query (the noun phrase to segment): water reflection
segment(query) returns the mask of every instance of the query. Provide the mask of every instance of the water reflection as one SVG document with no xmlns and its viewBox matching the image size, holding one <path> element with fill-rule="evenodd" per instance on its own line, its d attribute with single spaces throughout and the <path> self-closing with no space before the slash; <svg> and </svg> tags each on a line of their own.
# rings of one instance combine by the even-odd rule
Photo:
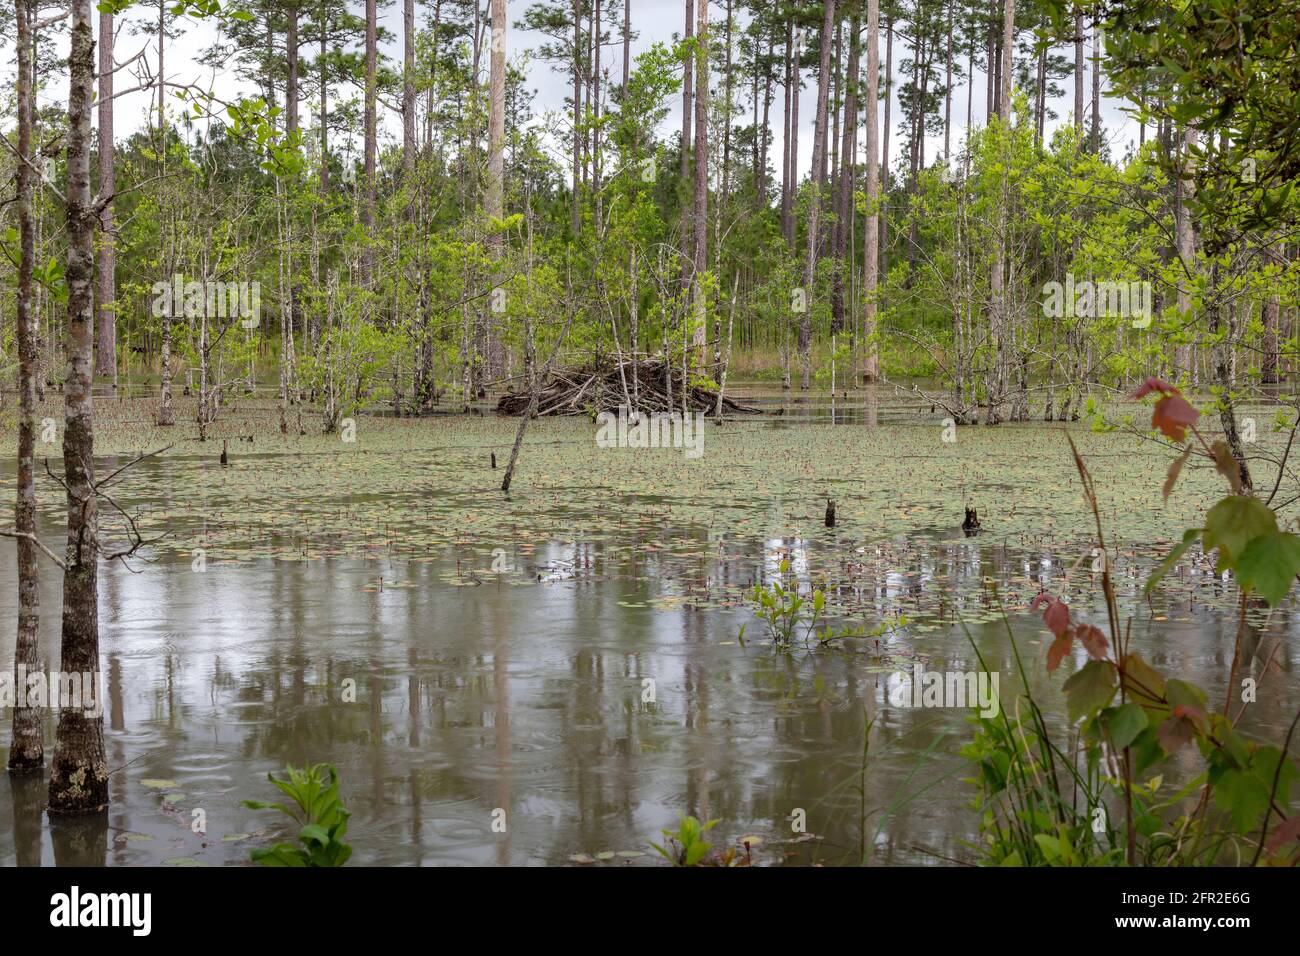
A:
<svg viewBox="0 0 1300 956">
<path fill-rule="evenodd" d="M 162 561 L 134 574 L 110 564 L 101 577 L 111 810 L 101 819 L 49 822 L 42 817 L 43 783 L 38 777 L 0 779 L 0 865 L 196 862 L 246 862 L 249 845 L 272 839 L 273 816 L 244 809 L 240 800 L 272 796 L 264 775 L 287 764 L 331 760 L 341 771 L 357 862 L 373 864 L 560 864 L 576 853 L 636 852 L 684 812 L 720 820 L 719 839 L 762 836 L 761 862 L 930 863 L 966 860 L 977 826 L 957 749 L 971 736 L 966 711 L 895 708 L 887 701 L 893 673 L 914 661 L 966 672 L 979 667 L 962 628 L 968 625 L 1008 698 L 1018 687 L 1005 627 L 995 616 L 1000 601 L 1021 607 L 1039 585 L 1054 587 L 1063 571 L 1055 557 L 959 537 L 890 541 L 853 550 L 831 528 L 808 537 L 743 541 L 665 522 L 665 539 L 698 538 L 701 547 L 681 556 L 628 549 L 609 559 L 598 542 L 552 543 L 501 577 L 456 587 L 458 555 L 423 563 L 338 558 L 312 562 L 258 561 L 194 572 L 185 560 Z M 755 642 L 760 630 L 745 607 L 714 606 L 706 597 L 724 585 L 774 578 L 789 558 L 788 582 L 830 579 L 835 606 L 868 625 L 905 612 L 911 620 L 850 652 L 775 652 Z M 1231 665 L 1233 621 L 1206 612 L 1193 589 L 1152 616 L 1138 600 L 1141 576 L 1117 572 L 1126 605 L 1135 609 L 1133 644 L 1158 666 L 1221 694 Z M 1262 687 L 1242 726 L 1278 737 L 1296 695 L 1291 615 L 1278 612 L 1266 633 L 1253 630 L 1238 667 Z M 1012 618 L 1023 651 L 1041 657 L 1041 627 L 1021 611 Z M 0 609 L 0 659 L 13 660 L 14 609 Z M 13 594 L 12 551 L 0 552 L 0 594 Z M 57 615 L 43 620 L 44 654 L 57 659 Z M 564 561 L 573 575 L 538 584 L 536 568 Z M 45 576 L 45 608 L 59 606 L 52 576 Z M 790 820 L 803 812 L 808 834 L 792 833 Z M 1224 587 L 1205 573 L 1203 595 Z M 206 818 L 206 832 L 194 832 L 196 809 Z M 1037 687 L 1052 700 L 1060 685 Z M 749 621 L 747 644 L 735 637 Z"/>
</svg>

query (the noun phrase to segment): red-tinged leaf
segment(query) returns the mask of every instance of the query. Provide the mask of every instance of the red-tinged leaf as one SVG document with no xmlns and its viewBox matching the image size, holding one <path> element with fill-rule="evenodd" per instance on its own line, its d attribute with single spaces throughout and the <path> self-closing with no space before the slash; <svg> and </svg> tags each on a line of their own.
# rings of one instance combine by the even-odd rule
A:
<svg viewBox="0 0 1300 956">
<path fill-rule="evenodd" d="M 1162 500 L 1166 503 L 1180 474 L 1183 467 L 1192 453 L 1190 444 L 1176 460 L 1170 466 L 1162 490 Z"/>
<path fill-rule="evenodd" d="M 1075 635 L 1080 641 L 1091 658 L 1095 660 L 1101 660 L 1106 657 L 1109 645 L 1105 634 L 1095 626 L 1090 624 L 1080 624 L 1075 627 Z"/>
<path fill-rule="evenodd" d="M 1158 401 L 1153 410 L 1152 425 L 1160 430 L 1167 438 L 1180 443 L 1184 441 L 1187 427 L 1195 424 L 1200 414 L 1182 396 L 1175 393 L 1167 395 Z"/>
<path fill-rule="evenodd" d="M 1044 614 L 1044 622 L 1049 629 L 1058 639 L 1068 632 L 1070 625 L 1068 606 L 1059 599 L 1054 598 L 1049 602 Z"/>
<path fill-rule="evenodd" d="M 1195 732 L 1195 724 L 1190 718 L 1179 713 L 1185 708 L 1176 708 L 1175 713 L 1163 722 L 1157 730 L 1157 742 L 1166 753 L 1171 755 L 1192 740 Z"/>
<path fill-rule="evenodd" d="M 1153 392 L 1158 392 L 1164 395 L 1178 394 L 1178 389 L 1161 379 L 1149 376 L 1133 395 L 1133 399 L 1140 399 Z"/>
<path fill-rule="evenodd" d="M 1047 668 L 1048 672 L 1054 671 L 1069 652 L 1072 646 L 1072 636 L 1067 633 L 1055 639 L 1049 647 L 1047 658 Z"/>
<path fill-rule="evenodd" d="M 1271 834 L 1267 844 L 1268 853 L 1276 853 L 1281 847 L 1287 843 L 1300 838 L 1300 812 L 1283 821 Z"/>
</svg>

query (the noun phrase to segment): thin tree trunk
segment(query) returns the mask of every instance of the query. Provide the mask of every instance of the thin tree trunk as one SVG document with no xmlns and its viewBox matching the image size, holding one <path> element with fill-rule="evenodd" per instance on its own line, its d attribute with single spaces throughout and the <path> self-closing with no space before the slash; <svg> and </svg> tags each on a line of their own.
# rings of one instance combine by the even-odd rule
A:
<svg viewBox="0 0 1300 956">
<path fill-rule="evenodd" d="M 112 197 L 115 190 L 115 166 L 113 88 L 113 13 L 100 11 L 99 16 L 98 150 L 100 195 L 108 199 L 101 216 L 103 231 L 98 264 L 99 303 L 96 371 L 101 377 L 113 376 L 115 381 L 116 363 L 115 244 Z"/>
<path fill-rule="evenodd" d="M 707 331 L 707 303 L 702 279 L 707 270 L 708 148 L 708 115 L 710 78 L 709 53 L 708 0 L 699 0 L 698 9 L 694 107 L 695 111 L 695 128 L 693 156 L 695 178 L 694 191 L 694 228 L 693 251 L 694 257 L 692 281 L 694 306 L 696 318 L 692 345 L 697 351 L 697 361 L 703 365 Z"/>
<path fill-rule="evenodd" d="M 1192 163 L 1192 152 L 1196 146 L 1197 134 L 1195 128 L 1189 125 L 1184 130 L 1180 167 L 1181 175 L 1175 177 L 1174 188 L 1175 193 L 1174 216 L 1176 253 L 1180 260 L 1177 287 L 1177 306 L 1181 323 L 1188 326 L 1193 322 L 1192 309 L 1192 278 L 1195 272 L 1195 237 L 1190 205 L 1194 190 Z M 1192 374 L 1192 350 L 1190 344 L 1179 344 L 1175 350 L 1175 374 Z"/>
<path fill-rule="evenodd" d="M 1091 121 L 1091 150 L 1094 154 L 1100 152 L 1100 84 L 1101 28 L 1094 24 L 1093 35 L 1093 57 L 1091 83 L 1092 112 Z"/>
<path fill-rule="evenodd" d="M 880 198 L 880 172 L 877 157 L 880 136 L 878 126 L 879 77 L 879 0 L 868 0 L 866 91 L 864 96 L 865 126 L 866 203 L 868 212 L 864 238 L 864 279 L 863 283 L 864 311 L 863 335 L 865 359 L 863 373 L 864 383 L 876 382 L 880 375 L 878 350 L 874 336 L 876 325 L 880 235 L 878 206 Z"/>
<path fill-rule="evenodd" d="M 884 76 L 885 83 L 880 174 L 880 228 L 879 251 L 879 274 L 888 274 L 888 245 L 889 223 L 888 211 L 889 191 L 889 147 L 891 132 L 893 21 L 891 17 L 886 22 L 886 62 Z"/>
<path fill-rule="evenodd" d="M 1008 254 L 1007 245 L 1009 191 L 1005 161 L 1003 165 L 1001 196 L 998 211 L 993 264 L 990 279 L 991 332 L 995 353 L 988 398 L 989 402 L 986 417 L 986 424 L 997 424 L 1002 420 L 1001 405 L 1007 390 L 1009 317 L 1008 298 L 1005 291 L 1005 272 Z M 1013 65 L 1015 0 L 1005 0 L 1001 48 L 1004 52 L 1001 69 L 998 114 L 1004 128 L 1000 132 L 1010 146 L 1011 130 L 1011 100 Z"/>
<path fill-rule="evenodd" d="M 416 140 L 416 132 L 415 53 L 416 36 L 415 23 L 415 7 L 414 0 L 403 0 L 403 86 L 402 109 L 403 133 L 403 154 L 402 158 L 404 179 L 409 182 L 413 176 L 415 168 Z"/>
<path fill-rule="evenodd" d="M 1081 9 L 1076 9 L 1075 16 L 1075 33 L 1074 37 L 1075 55 L 1074 100 L 1074 126 L 1082 138 L 1084 112 L 1084 17 Z"/>
<path fill-rule="evenodd" d="M 795 94 L 793 88 L 795 80 L 794 52 L 795 46 L 794 22 L 792 18 L 787 21 L 784 92 L 782 178 L 780 204 L 780 218 L 782 234 L 785 238 L 788 246 L 793 249 L 794 242 L 792 234 L 793 182 L 791 155 L 791 119 Z"/>
<path fill-rule="evenodd" d="M 572 173 L 571 233 L 576 237 L 581 228 L 580 187 L 582 175 L 582 99 L 581 0 L 573 0 L 572 15 L 574 29 L 572 74 L 573 78 L 573 118 Z"/>
<path fill-rule="evenodd" d="M 377 0 L 365 0 L 364 155 L 364 199 L 361 218 L 367 237 L 374 235 L 376 209 L 377 107 Z M 364 277 L 367 284 L 375 282 L 374 270 L 375 259 L 373 250 L 367 247 L 364 257 Z"/>
<path fill-rule="evenodd" d="M 824 0 L 824 12 L 820 40 L 820 55 L 817 102 L 812 161 L 813 187 L 809 200 L 807 247 L 804 275 L 805 306 L 799 326 L 798 345 L 801 362 L 801 389 L 810 389 L 811 369 L 812 316 L 811 303 L 815 279 L 815 271 L 818 254 L 819 217 L 821 204 L 821 191 L 824 181 L 822 173 L 827 131 L 826 115 L 829 92 L 831 45 L 834 27 L 835 0 Z"/>
<path fill-rule="evenodd" d="M 16 669 L 25 668 L 27 673 L 44 672 L 39 640 L 40 600 L 38 550 L 35 538 L 39 530 L 34 475 L 37 406 L 36 387 L 39 358 L 38 332 L 33 311 L 34 224 L 32 214 L 33 178 L 30 164 L 33 103 L 31 26 L 29 0 L 16 0 L 17 68 L 15 87 L 17 102 L 17 210 L 20 238 L 20 260 L 17 266 L 16 331 L 19 369 L 18 459 L 15 522 L 18 581 L 18 617 L 14 664 Z M 44 766 L 42 713 L 38 706 L 13 707 L 12 741 L 7 766 L 13 772 L 37 771 Z"/>
</svg>

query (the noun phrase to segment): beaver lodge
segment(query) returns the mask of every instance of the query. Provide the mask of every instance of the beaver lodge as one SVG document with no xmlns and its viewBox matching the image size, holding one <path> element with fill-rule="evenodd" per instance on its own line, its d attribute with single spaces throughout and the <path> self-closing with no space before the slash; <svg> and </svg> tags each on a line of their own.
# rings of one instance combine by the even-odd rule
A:
<svg viewBox="0 0 1300 956">
<path fill-rule="evenodd" d="M 592 415 L 604 411 L 615 411 L 622 406 L 646 412 L 683 410 L 683 399 L 687 411 L 716 412 L 718 403 L 719 384 L 696 374 L 687 380 L 682 369 L 658 359 L 618 360 L 596 357 L 581 365 L 562 367 L 551 372 L 542 384 L 538 399 L 537 415 Z M 497 405 L 497 414 L 517 416 L 525 413 L 531 399 L 526 388 L 502 396 Z M 723 395 L 721 412 L 735 414 L 760 414 L 760 410 L 731 400 Z"/>
</svg>

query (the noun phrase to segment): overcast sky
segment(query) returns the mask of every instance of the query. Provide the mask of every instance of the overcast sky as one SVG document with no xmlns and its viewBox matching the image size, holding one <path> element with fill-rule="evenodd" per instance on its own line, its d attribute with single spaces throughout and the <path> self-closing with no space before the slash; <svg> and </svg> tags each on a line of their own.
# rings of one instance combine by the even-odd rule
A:
<svg viewBox="0 0 1300 956">
<path fill-rule="evenodd" d="M 176 24 L 182 35 L 170 43 L 165 55 L 168 79 L 207 86 L 213 79 L 212 71 L 198 63 L 198 54 L 212 43 L 216 32 L 210 23 L 185 19 Z M 684 3 L 680 0 L 632 0 L 633 56 L 658 41 L 669 42 L 684 27 Z M 540 113 L 563 109 L 570 80 L 534 57 L 528 64 L 528 85 L 537 93 L 535 108 Z M 1103 119 L 1114 155 L 1121 155 L 1137 141 L 1137 125 L 1119 110 L 1119 103 L 1103 96 Z M 801 172 L 806 172 L 811 162 L 813 115 L 815 111 L 816 85 L 812 71 L 805 70 L 800 110 L 799 163 Z M 116 135 L 122 139 L 146 124 L 151 94 L 139 92 L 118 99 L 115 111 Z M 519 61 L 525 51 L 539 47 L 545 38 L 538 34 L 514 29 L 514 24 L 534 0 L 508 0 L 510 27 L 507 40 L 510 59 Z M 154 16 L 134 9 L 126 14 L 127 27 L 118 30 L 115 54 L 120 63 L 145 47 L 151 63 L 156 64 L 156 44 L 150 37 L 132 35 L 129 23 Z M 394 3 L 380 13 L 381 24 L 396 38 L 382 52 L 399 65 L 401 60 L 401 3 Z M 963 84 L 954 92 L 952 151 L 956 152 L 964 132 L 968 87 Z M 774 89 L 772 163 L 779 170 L 783 146 L 781 124 L 782 94 L 780 88 Z M 257 92 L 229 73 L 215 77 L 215 87 L 223 97 Z M 381 138 L 400 142 L 400 117 L 380 106 Z M 973 118 L 976 126 L 984 124 L 985 76 L 976 73 Z M 621 79 L 621 41 L 613 45 L 603 57 L 612 78 Z M 680 128 L 680 97 L 675 97 L 662 132 L 668 135 Z M 46 90 L 41 102 L 61 102 L 66 95 L 66 81 L 59 81 Z M 1069 117 L 1071 92 L 1051 104 L 1059 116 L 1049 129 Z M 11 38 L 6 38 L 6 82 L 12 82 L 14 56 Z M 927 138 L 926 158 L 935 157 L 942 147 L 942 136 Z M 709 16 L 715 25 L 725 18 L 725 7 L 714 1 Z M 133 79 L 119 72 L 116 83 L 119 90 L 136 84 Z M 895 67 L 905 55 L 896 38 Z M 55 40 L 60 50 L 66 51 L 66 32 Z M 417 19 L 425 17 L 424 7 L 417 7 Z M 881 62 L 885 59 L 882 27 Z M 353 140 L 359 142 L 362 131 L 357 129 Z M 900 115 L 895 101 L 893 117 Z M 902 150 L 891 149 L 897 159 Z M 354 3 L 358 14 L 364 8 Z M 857 149 L 864 146 L 860 135 Z"/>
</svg>

